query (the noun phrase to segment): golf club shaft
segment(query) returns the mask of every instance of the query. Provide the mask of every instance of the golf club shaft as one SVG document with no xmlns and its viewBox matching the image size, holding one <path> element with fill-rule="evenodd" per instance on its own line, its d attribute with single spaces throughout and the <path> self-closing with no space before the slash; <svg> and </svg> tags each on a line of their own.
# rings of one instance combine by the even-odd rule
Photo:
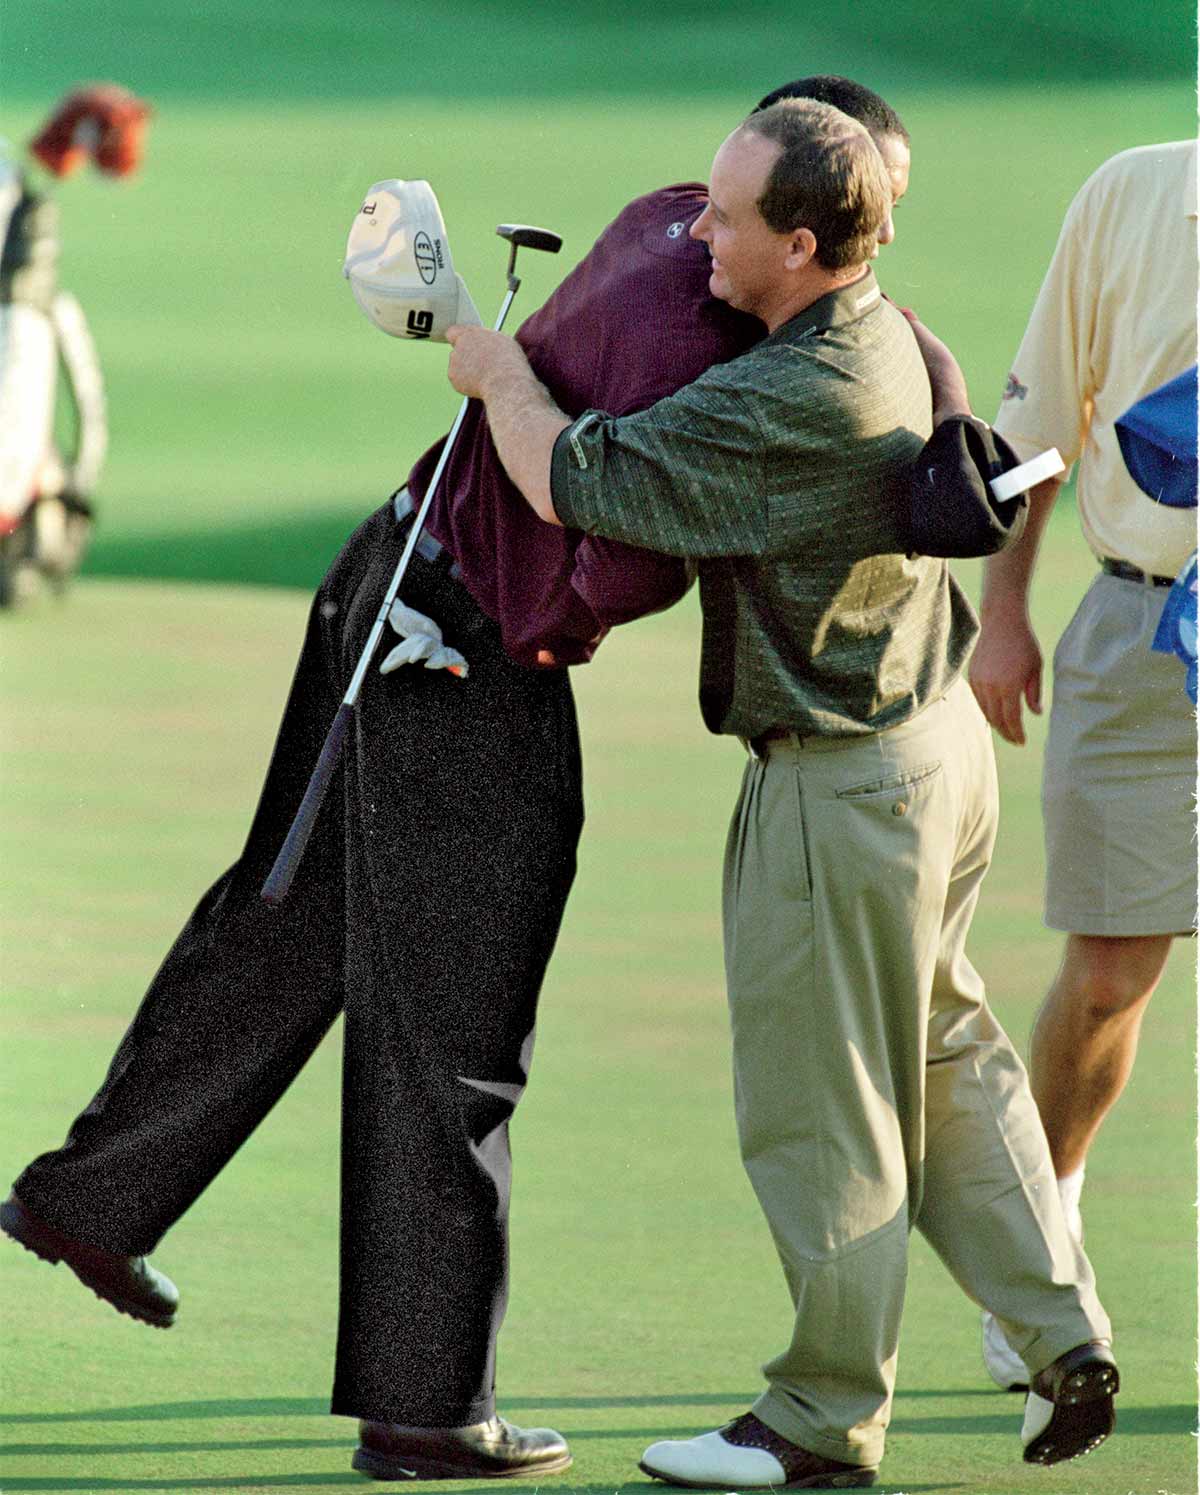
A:
<svg viewBox="0 0 1200 1495">
<path fill-rule="evenodd" d="M 464 399 L 444 444 L 442 452 L 411 528 L 399 561 L 343 699 L 334 718 L 299 807 L 272 868 L 262 888 L 260 897 L 269 904 L 277 904 L 286 896 L 313 829 L 324 798 L 339 763 L 343 744 L 354 716 L 359 693 L 413 553 L 470 402 Z M 501 331 L 520 282 L 510 268 L 507 292 L 492 330 Z"/>
<path fill-rule="evenodd" d="M 356 705 L 360 689 L 386 623 L 389 613 L 423 529 L 433 497 L 451 452 L 470 402 L 464 398 L 445 442 L 436 467 L 410 530 L 401 556 L 343 699 L 343 704 L 352 708 Z"/>
</svg>

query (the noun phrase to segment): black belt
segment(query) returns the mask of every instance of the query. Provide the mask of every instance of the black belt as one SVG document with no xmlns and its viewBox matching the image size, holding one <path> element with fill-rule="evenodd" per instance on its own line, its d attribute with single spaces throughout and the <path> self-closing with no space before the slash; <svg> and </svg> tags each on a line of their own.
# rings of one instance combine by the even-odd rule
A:
<svg viewBox="0 0 1200 1495">
<path fill-rule="evenodd" d="M 1101 567 L 1104 572 L 1119 578 L 1134 581 L 1144 585 L 1162 588 L 1170 588 L 1174 583 L 1175 578 L 1148 574 L 1126 562 L 1110 558 L 1102 558 Z"/>
<path fill-rule="evenodd" d="M 744 740 L 748 749 L 753 757 L 762 758 L 766 754 L 768 742 L 786 739 L 797 735 L 788 729 L 776 726 L 768 729 L 752 738 Z"/>
<path fill-rule="evenodd" d="M 428 562 L 442 562 L 447 568 L 451 578 L 458 581 L 461 577 L 461 568 L 447 550 L 427 530 L 423 530 L 415 547 L 415 552 Z M 405 486 L 392 495 L 392 505 L 397 522 L 402 523 L 416 513 L 416 507 Z"/>
</svg>

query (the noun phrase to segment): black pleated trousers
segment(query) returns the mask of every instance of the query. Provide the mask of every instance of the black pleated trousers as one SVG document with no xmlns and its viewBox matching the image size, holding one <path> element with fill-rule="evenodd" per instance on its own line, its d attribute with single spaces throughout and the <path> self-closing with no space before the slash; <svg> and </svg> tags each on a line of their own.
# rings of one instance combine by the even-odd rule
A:
<svg viewBox="0 0 1200 1495">
<path fill-rule="evenodd" d="M 259 897 L 399 557 L 410 520 L 397 524 L 389 503 L 353 534 L 320 587 L 263 792 L 242 856 L 201 900 L 152 983 L 98 1093 L 74 1123 L 62 1149 L 38 1157 L 14 1184 L 21 1199 L 59 1229 L 95 1245 L 130 1255 L 149 1253 L 281 1097 L 341 1010 L 345 1012 L 342 1118 L 341 1292 L 333 1412 L 422 1426 L 461 1426 L 493 1415 L 495 1344 L 507 1290 L 508 1122 L 527 1080 L 539 990 L 571 883 L 583 814 L 577 729 L 567 672 L 524 670 L 504 654 L 497 629 L 449 573 L 449 559 L 414 556 L 402 590 L 407 603 L 433 617 L 470 664 L 467 680 L 417 667 L 366 676 L 353 732 L 291 891 L 277 908 Z"/>
</svg>

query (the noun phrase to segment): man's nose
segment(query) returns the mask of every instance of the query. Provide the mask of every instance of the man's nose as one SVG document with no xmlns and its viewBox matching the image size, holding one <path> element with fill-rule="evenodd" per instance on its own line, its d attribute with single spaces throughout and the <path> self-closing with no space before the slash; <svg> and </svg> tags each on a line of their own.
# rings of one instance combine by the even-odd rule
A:
<svg viewBox="0 0 1200 1495">
<path fill-rule="evenodd" d="M 893 218 L 890 212 L 880 227 L 878 234 L 878 241 L 880 245 L 886 245 L 891 243 L 895 237 L 895 231 Z"/>
<path fill-rule="evenodd" d="M 700 239 L 704 237 L 704 233 L 707 228 L 710 214 L 709 206 L 707 205 L 689 229 L 689 238 Z"/>
</svg>

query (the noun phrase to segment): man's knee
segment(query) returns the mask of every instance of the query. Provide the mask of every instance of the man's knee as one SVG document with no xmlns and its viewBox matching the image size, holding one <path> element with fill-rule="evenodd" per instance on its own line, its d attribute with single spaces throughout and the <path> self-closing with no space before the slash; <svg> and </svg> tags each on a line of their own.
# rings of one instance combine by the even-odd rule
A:
<svg viewBox="0 0 1200 1495">
<path fill-rule="evenodd" d="M 1084 1006 L 1097 1022 L 1124 1014 L 1144 1004 L 1153 992 L 1161 975 L 1171 943 L 1171 936 L 1122 937 L 1069 935 L 1057 985 L 1078 1005 Z"/>
</svg>

